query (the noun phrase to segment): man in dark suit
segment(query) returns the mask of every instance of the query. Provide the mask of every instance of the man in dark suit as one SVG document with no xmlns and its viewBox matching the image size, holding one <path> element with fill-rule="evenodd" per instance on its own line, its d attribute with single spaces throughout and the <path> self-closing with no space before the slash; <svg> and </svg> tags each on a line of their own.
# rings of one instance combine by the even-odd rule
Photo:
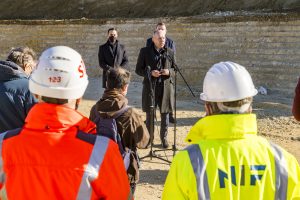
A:
<svg viewBox="0 0 300 200">
<path fill-rule="evenodd" d="M 170 38 L 166 36 L 165 43 L 165 47 L 172 49 L 175 55 L 176 51 L 175 42 Z M 156 26 L 155 31 L 160 31 L 160 30 L 164 32 L 165 34 L 167 33 L 167 29 L 165 23 L 161 22 L 158 22 Z M 173 116 L 173 112 L 171 111 L 169 114 L 169 122 L 171 123 L 175 123 L 175 120 Z M 148 38 L 146 42 L 146 46 L 150 46 L 153 41 L 152 42 L 152 37 L 150 38 Z"/>
<path fill-rule="evenodd" d="M 150 107 L 152 104 L 151 87 L 155 89 L 155 107 L 158 105 L 160 109 L 161 117 L 161 122 L 160 137 L 162 144 L 163 148 L 167 148 L 168 146 L 167 136 L 169 123 L 169 112 L 173 110 L 174 106 L 174 83 L 173 81 L 175 73 L 174 70 L 174 52 L 170 49 L 165 46 L 165 33 L 162 31 L 155 31 L 153 38 L 153 43 L 148 47 L 141 48 L 138 58 L 135 72 L 139 75 L 144 77 L 143 83 L 142 100 L 142 108 L 145 113 L 146 111 L 146 124 L 149 131 L 150 129 Z M 154 137 L 152 132 L 149 139 L 152 143 Z M 149 77 L 152 80 L 150 85 Z"/>
<path fill-rule="evenodd" d="M 118 38 L 118 33 L 116 29 L 114 28 L 110 28 L 107 32 L 107 42 L 104 44 L 99 46 L 98 58 L 100 67 L 103 69 L 103 88 L 106 88 L 106 80 L 107 82 L 106 72 L 111 68 L 120 67 L 127 68 L 128 64 L 128 58 L 125 47 L 124 45 L 119 43 L 120 42 L 116 39 Z"/>
</svg>

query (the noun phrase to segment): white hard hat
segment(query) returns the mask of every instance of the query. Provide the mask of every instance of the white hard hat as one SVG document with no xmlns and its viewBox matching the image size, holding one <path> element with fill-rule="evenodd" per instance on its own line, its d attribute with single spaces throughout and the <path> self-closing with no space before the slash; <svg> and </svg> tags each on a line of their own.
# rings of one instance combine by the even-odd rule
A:
<svg viewBox="0 0 300 200">
<path fill-rule="evenodd" d="M 216 102 L 227 102 L 240 100 L 245 98 L 254 96 L 257 94 L 257 90 L 255 88 L 251 77 L 247 70 L 242 66 L 238 64 L 233 62 L 228 61 L 226 62 L 221 62 L 213 65 L 206 74 L 203 84 L 203 93 L 200 94 L 200 99 L 205 101 Z"/>
<path fill-rule="evenodd" d="M 88 84 L 88 78 L 86 72 L 85 66 L 80 54 L 73 49 L 65 46 L 57 46 L 48 49 L 43 52 L 39 59 L 37 67 L 32 74 L 29 81 L 29 90 L 33 93 L 42 96 L 61 99 L 77 99 L 83 96 Z"/>
</svg>

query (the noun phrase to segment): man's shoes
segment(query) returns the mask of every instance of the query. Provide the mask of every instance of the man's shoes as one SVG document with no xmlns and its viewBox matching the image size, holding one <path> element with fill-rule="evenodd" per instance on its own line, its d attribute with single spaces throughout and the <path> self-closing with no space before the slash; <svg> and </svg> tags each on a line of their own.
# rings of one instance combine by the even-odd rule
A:
<svg viewBox="0 0 300 200">
<path fill-rule="evenodd" d="M 167 148 L 169 147 L 168 141 L 165 139 L 163 139 L 162 142 L 162 147 L 166 149 Z"/>
<path fill-rule="evenodd" d="M 175 123 L 175 120 L 173 116 L 171 114 L 169 117 L 169 122 L 171 123 Z"/>
</svg>

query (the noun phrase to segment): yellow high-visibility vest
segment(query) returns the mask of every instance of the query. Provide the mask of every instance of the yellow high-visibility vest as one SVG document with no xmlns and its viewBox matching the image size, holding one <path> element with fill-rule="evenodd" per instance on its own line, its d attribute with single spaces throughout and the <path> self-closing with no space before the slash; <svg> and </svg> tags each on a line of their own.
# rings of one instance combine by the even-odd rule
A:
<svg viewBox="0 0 300 200">
<path fill-rule="evenodd" d="M 234 200 L 267 200 L 300 199 L 300 168 L 296 159 L 290 154 L 278 146 L 257 135 L 256 116 L 253 114 L 224 114 L 205 117 L 198 121 L 191 129 L 186 139 L 191 145 L 185 149 L 177 153 L 173 160 L 164 188 L 162 200 L 202 200 L 206 199 L 219 200 L 227 199 Z"/>
</svg>

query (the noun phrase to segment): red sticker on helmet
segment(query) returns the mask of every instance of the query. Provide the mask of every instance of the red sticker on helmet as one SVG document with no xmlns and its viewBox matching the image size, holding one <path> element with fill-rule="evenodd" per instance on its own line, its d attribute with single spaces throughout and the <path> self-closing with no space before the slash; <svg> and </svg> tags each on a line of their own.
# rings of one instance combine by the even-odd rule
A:
<svg viewBox="0 0 300 200">
<path fill-rule="evenodd" d="M 80 75 L 80 78 L 83 78 L 85 73 L 86 73 L 85 66 L 82 60 L 81 63 L 78 68 L 78 71 Z"/>
</svg>

